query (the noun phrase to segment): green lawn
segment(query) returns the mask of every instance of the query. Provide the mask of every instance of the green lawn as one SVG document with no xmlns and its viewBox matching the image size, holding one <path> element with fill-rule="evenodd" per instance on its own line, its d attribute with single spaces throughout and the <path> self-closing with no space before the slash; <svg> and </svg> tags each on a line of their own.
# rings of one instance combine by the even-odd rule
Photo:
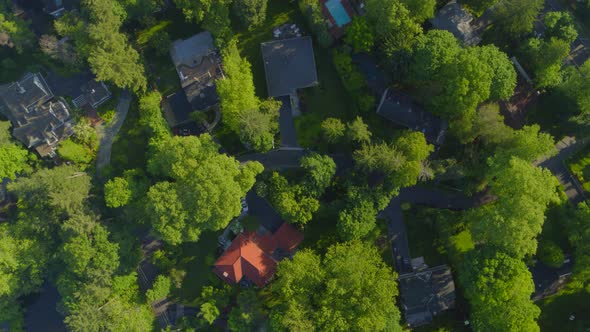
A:
<svg viewBox="0 0 590 332">
<path fill-rule="evenodd" d="M 222 281 L 212 272 L 213 265 L 215 261 L 219 256 L 217 239 L 221 235 L 222 231 L 218 232 L 205 232 L 201 234 L 199 241 L 195 242 L 184 243 L 180 247 L 180 253 L 178 257 L 179 264 L 174 268 L 186 271 L 181 288 L 173 295 L 182 303 L 191 305 L 200 294 L 202 287 L 209 285 L 221 285 Z"/>
<path fill-rule="evenodd" d="M 444 252 L 443 244 L 439 239 L 437 228 L 435 224 L 437 221 L 436 215 L 432 210 L 417 206 L 413 206 L 403 211 L 404 219 L 407 231 L 410 250 L 412 257 L 424 257 L 426 263 L 430 266 L 434 266 L 446 263 L 446 259 L 442 252 Z"/>
<path fill-rule="evenodd" d="M 569 160 L 569 167 L 571 171 L 579 180 L 582 184 L 586 192 L 590 192 L 590 146 L 580 151 Z"/>
<path fill-rule="evenodd" d="M 539 319 L 539 324 L 542 331 L 565 331 L 580 332 L 590 330 L 590 294 L 584 290 L 566 290 L 537 303 L 541 310 L 541 315 Z M 570 320 L 571 315 L 575 316 L 575 320 Z"/>
</svg>

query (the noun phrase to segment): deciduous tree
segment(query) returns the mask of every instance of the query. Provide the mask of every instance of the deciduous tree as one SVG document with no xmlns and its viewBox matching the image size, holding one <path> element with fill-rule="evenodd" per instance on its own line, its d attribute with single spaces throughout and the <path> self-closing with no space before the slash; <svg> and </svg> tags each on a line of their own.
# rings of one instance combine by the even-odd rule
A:
<svg viewBox="0 0 590 332">
<path fill-rule="evenodd" d="M 492 250 L 474 250 L 466 256 L 459 275 L 460 280 L 466 296 L 471 306 L 471 319 L 474 330 L 481 331 L 521 331 L 534 332 L 540 330 L 535 320 L 539 317 L 540 309 L 534 305 L 530 298 L 534 290 L 534 286 L 531 275 L 526 266 L 521 260 L 500 252 Z"/>
<path fill-rule="evenodd" d="M 164 180 L 157 183 L 150 188 L 147 195 L 147 208 L 153 230 L 167 242 L 175 245 L 187 241 L 196 241 L 203 230 L 218 230 L 224 228 L 232 219 L 240 214 L 241 208 L 240 200 L 254 184 L 256 175 L 263 171 L 261 163 L 253 162 L 241 165 L 233 158 L 218 152 L 219 147 L 208 134 L 198 137 L 174 137 L 164 140 L 155 146 L 154 154 L 148 162 L 148 171 Z"/>
<path fill-rule="evenodd" d="M 384 264 L 375 248 L 359 242 L 351 242 L 343 244 L 336 244 L 329 248 L 323 259 L 310 250 L 303 250 L 297 253 L 292 260 L 284 260 L 279 263 L 276 279 L 270 287 L 272 308 L 270 316 L 272 326 L 278 330 L 365 331 L 402 331 L 399 325 L 400 313 L 395 304 L 397 289 L 394 272 Z"/>
<path fill-rule="evenodd" d="M 374 36 L 372 31 L 364 17 L 355 16 L 352 21 L 350 25 L 346 27 L 346 34 L 344 39 L 347 44 L 351 45 L 355 53 L 364 52 L 369 52 L 373 48 L 374 42 Z"/>
<path fill-rule="evenodd" d="M 342 139 L 345 135 L 346 126 L 340 119 L 334 118 L 328 118 L 323 121 L 321 125 L 323 136 L 331 143 L 335 143 Z"/>
<path fill-rule="evenodd" d="M 578 34 L 575 25 L 574 19 L 569 12 L 547 12 L 544 18 L 545 26 L 547 27 L 546 34 L 549 37 L 554 37 L 566 41 L 567 43 L 571 43 L 577 38 Z"/>
<path fill-rule="evenodd" d="M 260 25 L 264 22 L 266 18 L 267 4 L 267 0 L 244 0 L 240 1 L 233 1 L 233 9 L 236 15 L 240 20 L 243 25 L 250 30 Z"/>
<path fill-rule="evenodd" d="M 544 0 L 514 0 L 510 1 L 499 1 L 496 5 L 494 11 L 494 24 L 499 30 L 501 32 L 512 38 L 517 38 L 532 31 L 534 22 L 543 8 L 544 4 Z"/>
</svg>

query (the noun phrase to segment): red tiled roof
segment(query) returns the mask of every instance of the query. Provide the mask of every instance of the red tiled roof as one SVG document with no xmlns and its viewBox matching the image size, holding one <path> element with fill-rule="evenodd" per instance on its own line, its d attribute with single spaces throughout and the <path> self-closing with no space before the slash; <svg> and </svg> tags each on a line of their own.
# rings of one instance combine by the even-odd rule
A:
<svg viewBox="0 0 590 332">
<path fill-rule="evenodd" d="M 283 223 L 277 231 L 273 235 L 273 239 L 276 244 L 275 248 L 279 248 L 287 252 L 292 253 L 296 248 L 303 240 L 303 234 L 291 225 L 287 223 Z"/>
<path fill-rule="evenodd" d="M 215 263 L 213 271 L 222 279 L 229 283 L 238 283 L 244 276 L 258 286 L 263 288 L 275 272 L 277 263 L 272 255 L 278 248 L 291 253 L 303 239 L 303 235 L 292 226 L 285 222 L 273 235 L 268 234 L 260 235 L 254 232 L 246 232 L 238 235 L 231 244 Z"/>
</svg>

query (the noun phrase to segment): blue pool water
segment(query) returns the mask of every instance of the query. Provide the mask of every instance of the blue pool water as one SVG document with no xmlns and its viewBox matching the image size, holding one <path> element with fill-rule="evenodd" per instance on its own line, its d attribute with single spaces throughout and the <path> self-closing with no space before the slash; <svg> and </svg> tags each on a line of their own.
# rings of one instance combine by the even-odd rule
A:
<svg viewBox="0 0 590 332">
<path fill-rule="evenodd" d="M 340 0 L 330 0 L 325 3 L 326 8 L 327 8 L 334 19 L 338 27 L 341 27 L 351 22 L 351 19 L 346 10 L 342 4 Z"/>
</svg>

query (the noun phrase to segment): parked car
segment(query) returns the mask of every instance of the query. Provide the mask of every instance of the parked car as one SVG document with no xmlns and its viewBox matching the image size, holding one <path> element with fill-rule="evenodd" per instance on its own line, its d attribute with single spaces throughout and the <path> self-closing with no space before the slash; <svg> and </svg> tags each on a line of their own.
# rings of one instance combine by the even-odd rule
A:
<svg viewBox="0 0 590 332">
<path fill-rule="evenodd" d="M 242 209 L 241 214 L 247 214 L 249 210 L 249 208 L 247 202 L 245 198 L 241 198 L 241 203 Z"/>
</svg>

